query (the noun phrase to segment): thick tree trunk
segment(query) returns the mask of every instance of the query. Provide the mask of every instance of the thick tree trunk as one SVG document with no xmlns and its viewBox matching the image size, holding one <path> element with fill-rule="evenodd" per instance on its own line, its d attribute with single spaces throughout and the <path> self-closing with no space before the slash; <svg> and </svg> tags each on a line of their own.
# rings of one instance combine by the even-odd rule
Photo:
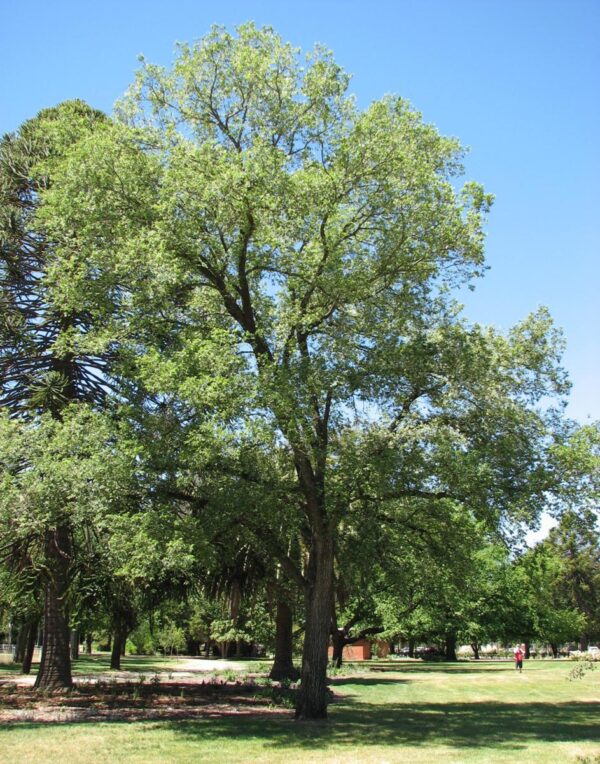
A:
<svg viewBox="0 0 600 764">
<path fill-rule="evenodd" d="M 446 635 L 445 646 L 445 657 L 447 661 L 457 661 L 456 648 L 456 633 L 451 632 Z"/>
<path fill-rule="evenodd" d="M 71 558 L 70 530 L 68 526 L 62 526 L 48 533 L 46 545 L 46 559 L 48 570 L 45 593 L 44 616 L 44 631 L 40 666 L 34 687 L 38 689 L 57 689 L 72 687 L 68 617 L 66 603 L 69 581 L 69 569 Z"/>
<path fill-rule="evenodd" d="M 559 653 L 557 644 L 550 643 L 550 647 L 552 652 L 553 658 L 558 658 Z"/>
<path fill-rule="evenodd" d="M 416 640 L 414 639 L 409 639 L 408 648 L 409 648 L 408 657 L 413 658 L 415 657 Z"/>
<path fill-rule="evenodd" d="M 480 659 L 479 648 L 479 644 L 476 642 L 471 643 L 471 645 L 473 651 L 475 660 L 479 660 Z"/>
<path fill-rule="evenodd" d="M 330 635 L 333 592 L 333 539 L 331 533 L 323 533 L 320 538 L 314 536 L 309 561 L 309 585 L 306 595 L 306 623 L 301 675 L 301 685 L 296 708 L 296 718 L 303 719 L 326 718 L 328 697 L 327 682 L 328 644 Z"/>
<path fill-rule="evenodd" d="M 77 660 L 79 657 L 79 630 L 71 630 L 70 637 L 70 652 L 71 660 Z"/>
<path fill-rule="evenodd" d="M 293 664 L 293 613 L 288 603 L 282 599 L 278 599 L 277 603 L 276 618 L 275 655 L 273 666 L 269 676 L 274 680 L 279 681 L 287 679 L 295 682 L 299 677 L 299 673 Z"/>
<path fill-rule="evenodd" d="M 117 626 L 114 631 L 113 635 L 110 668 L 116 670 L 121 670 L 121 657 L 126 638 L 126 629 L 122 626 Z"/>
<path fill-rule="evenodd" d="M 31 673 L 31 668 L 37 633 L 39 622 L 38 620 L 29 622 L 27 639 L 25 651 L 23 658 L 22 673 L 27 674 Z"/>
<path fill-rule="evenodd" d="M 88 632 L 86 635 L 85 640 L 85 650 L 87 655 L 91 655 L 92 651 L 92 634 Z"/>
<path fill-rule="evenodd" d="M 524 654 L 525 659 L 530 659 L 530 644 L 529 642 L 525 642 L 525 656 Z"/>
</svg>

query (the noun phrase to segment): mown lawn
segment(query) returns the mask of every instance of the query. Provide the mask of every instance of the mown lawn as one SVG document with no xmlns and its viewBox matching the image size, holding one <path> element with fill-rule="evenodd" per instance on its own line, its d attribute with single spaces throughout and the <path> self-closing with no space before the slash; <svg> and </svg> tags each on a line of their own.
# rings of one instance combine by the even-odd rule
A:
<svg viewBox="0 0 600 764">
<path fill-rule="evenodd" d="M 45 762 L 65 760 L 70 763 L 161 762 L 345 762 L 439 762 L 459 764 L 470 762 L 518 762 L 524 764 L 571 762 L 600 764 L 600 670 L 588 672 L 580 679 L 569 681 L 572 662 L 529 661 L 522 675 L 517 674 L 510 663 L 461 663 L 457 664 L 381 663 L 361 668 L 360 673 L 333 678 L 334 699 L 328 721 L 318 723 L 294 722 L 290 711 L 273 714 L 242 714 L 233 709 L 215 709 L 192 719 L 128 722 L 34 723 L 28 722 L 6 725 L 0 729 L 0 762 Z M 173 663 L 162 658 L 153 665 L 162 668 Z M 147 672 L 152 662 L 142 659 L 141 666 Z"/>
</svg>

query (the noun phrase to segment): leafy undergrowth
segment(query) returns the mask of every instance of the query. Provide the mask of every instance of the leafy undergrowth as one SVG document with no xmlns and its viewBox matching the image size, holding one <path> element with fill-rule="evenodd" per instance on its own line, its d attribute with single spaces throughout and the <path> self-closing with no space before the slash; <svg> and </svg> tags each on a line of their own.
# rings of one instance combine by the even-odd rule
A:
<svg viewBox="0 0 600 764">
<path fill-rule="evenodd" d="M 295 689 L 278 685 L 264 686 L 253 682 L 231 681 L 212 678 L 202 682 L 160 681 L 156 678 L 149 681 L 98 681 L 80 682 L 68 691 L 42 692 L 5 682 L 0 688 L 0 723 L 13 723 L 27 721 L 43 722 L 121 720 L 139 720 L 185 718 L 215 714 L 287 714 L 294 705 Z"/>
</svg>

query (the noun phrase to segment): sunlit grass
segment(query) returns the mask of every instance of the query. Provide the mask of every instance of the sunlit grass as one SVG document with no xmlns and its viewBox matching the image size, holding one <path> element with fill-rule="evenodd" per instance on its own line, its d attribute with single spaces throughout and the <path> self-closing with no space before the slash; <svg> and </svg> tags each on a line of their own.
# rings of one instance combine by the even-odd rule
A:
<svg viewBox="0 0 600 764">
<path fill-rule="evenodd" d="M 568 680 L 573 664 L 566 662 L 527 662 L 523 674 L 517 674 L 510 663 L 408 664 L 378 664 L 386 671 L 370 671 L 367 664 L 359 674 L 337 677 L 332 681 L 336 696 L 327 721 L 318 723 L 295 722 L 291 715 L 249 715 L 221 713 L 178 721 L 43 724 L 25 723 L 0 729 L 0 762 L 41 762 L 68 759 L 72 764 L 126 762 L 311 762 L 401 762 L 458 764 L 476 762 L 535 764 L 562 762 L 594 761 L 600 754 L 600 670 L 586 673 L 582 679 Z"/>
</svg>

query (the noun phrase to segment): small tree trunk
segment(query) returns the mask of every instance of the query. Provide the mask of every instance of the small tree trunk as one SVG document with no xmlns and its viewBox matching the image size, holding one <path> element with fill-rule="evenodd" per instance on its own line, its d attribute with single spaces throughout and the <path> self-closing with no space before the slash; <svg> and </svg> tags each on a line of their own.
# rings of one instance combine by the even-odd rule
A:
<svg viewBox="0 0 600 764">
<path fill-rule="evenodd" d="M 92 634 L 88 632 L 86 635 L 85 640 L 86 655 L 91 655 L 92 651 Z"/>
<path fill-rule="evenodd" d="M 343 662 L 343 650 L 346 644 L 346 638 L 343 629 L 335 629 L 332 634 L 332 644 L 333 648 L 332 655 L 332 662 L 335 667 L 340 668 Z"/>
<path fill-rule="evenodd" d="M 309 589 L 306 593 L 306 623 L 301 676 L 301 685 L 296 708 L 296 718 L 305 719 L 325 718 L 327 714 L 327 703 L 328 699 L 327 680 L 328 645 L 330 632 L 333 594 L 333 538 L 329 529 L 319 536 L 315 534 L 312 541 L 308 568 Z"/>
<path fill-rule="evenodd" d="M 474 654 L 474 658 L 477 660 L 481 659 L 480 658 L 479 649 L 479 645 L 477 642 L 473 642 L 472 644 L 471 642 L 471 647 Z"/>
<path fill-rule="evenodd" d="M 529 642 L 525 642 L 525 656 L 524 654 L 525 659 L 529 659 L 530 657 L 530 644 Z"/>
<path fill-rule="evenodd" d="M 553 658 L 558 658 L 558 653 L 559 653 L 558 649 L 558 645 L 553 643 L 550 643 L 550 647 L 552 652 Z"/>
<path fill-rule="evenodd" d="M 110 668 L 116 670 L 121 670 L 121 656 L 126 634 L 125 629 L 121 626 L 117 626 L 114 631 L 113 635 Z"/>
<path fill-rule="evenodd" d="M 23 659 L 22 672 L 24 674 L 30 674 L 38 627 L 39 621 L 37 620 L 29 623 L 27 642 Z"/>
<path fill-rule="evenodd" d="M 580 638 L 580 649 L 582 652 L 586 652 L 588 648 L 588 635 L 586 634 L 582 634 Z"/>
<path fill-rule="evenodd" d="M 277 600 L 276 619 L 275 652 L 274 662 L 269 677 L 274 680 L 279 681 L 287 679 L 294 681 L 299 678 L 299 673 L 293 664 L 293 614 L 291 609 L 287 602 L 282 599 Z"/>
<path fill-rule="evenodd" d="M 66 603 L 69 581 L 69 571 L 71 556 L 70 527 L 62 526 L 53 531 L 49 532 L 46 541 L 46 561 L 48 569 L 48 577 L 46 583 L 44 611 L 44 630 L 41 661 L 34 687 L 38 689 L 53 689 L 68 688 L 72 686 L 72 681 L 69 644 L 69 630 Z"/>
<path fill-rule="evenodd" d="M 70 654 L 71 660 L 77 660 L 79 657 L 79 630 L 72 630 L 70 634 Z"/>
<path fill-rule="evenodd" d="M 26 651 L 29 630 L 27 621 L 24 621 L 19 628 L 16 642 L 15 659 L 15 663 L 24 663 L 24 659 Z"/>
<path fill-rule="evenodd" d="M 410 658 L 414 658 L 415 656 L 416 639 L 409 639 L 408 646 L 409 650 L 408 655 Z"/>
</svg>

